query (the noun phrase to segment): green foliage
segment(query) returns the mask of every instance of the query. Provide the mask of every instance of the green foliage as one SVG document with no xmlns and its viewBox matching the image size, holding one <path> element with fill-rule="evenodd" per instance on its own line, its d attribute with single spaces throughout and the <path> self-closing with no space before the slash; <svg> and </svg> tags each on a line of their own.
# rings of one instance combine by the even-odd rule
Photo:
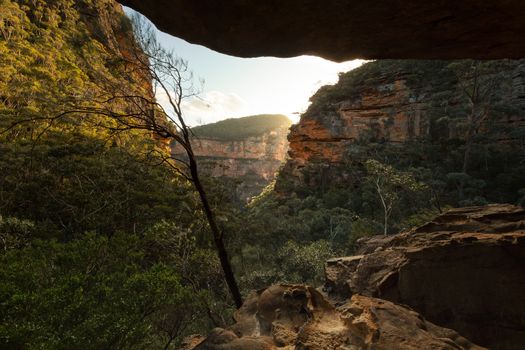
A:
<svg viewBox="0 0 525 350">
<path fill-rule="evenodd" d="M 117 81 L 124 89 L 134 83 L 120 78 L 127 67 L 115 62 L 123 61 L 123 50 L 115 44 L 118 35 L 122 42 L 133 40 L 130 32 L 120 32 L 122 24 L 128 22 L 110 1 L 16 1 L 3 0 L 0 24 L 0 169 L 3 175 L 0 179 L 0 211 L 6 215 L 31 220 L 35 226 L 35 236 L 42 238 L 55 237 L 65 239 L 89 230 L 111 235 L 117 231 L 142 232 L 148 226 L 161 219 L 175 219 L 174 210 L 191 201 L 187 185 L 164 166 L 151 167 L 151 163 L 158 163 L 159 159 L 152 156 L 163 152 L 149 134 L 138 131 L 119 132 L 113 120 L 104 115 L 76 112 L 79 103 L 94 108 L 98 106 L 97 100 L 107 95 L 105 81 Z M 116 16 L 103 26 L 98 16 L 86 17 L 85 13 L 105 13 Z"/>
<path fill-rule="evenodd" d="M 422 85 L 432 82 L 439 84 L 447 81 L 448 76 L 442 72 L 443 67 L 447 65 L 447 61 L 401 60 L 379 60 L 368 62 L 357 68 L 347 72 L 339 74 L 339 79 L 338 84 L 322 86 L 310 99 L 311 103 L 307 110 L 302 116 L 309 118 L 315 118 L 320 120 L 327 119 L 331 113 L 336 113 L 340 102 L 344 100 L 356 100 L 360 99 L 360 92 L 370 89 L 375 89 L 383 83 L 386 78 L 398 77 L 402 79 L 406 79 L 408 85 L 412 86 L 416 86 L 421 89 Z"/>
<path fill-rule="evenodd" d="M 492 61 L 436 61 L 380 60 L 368 63 L 352 71 L 340 74 L 338 84 L 322 87 L 311 99 L 312 103 L 302 118 L 316 119 L 335 135 L 344 132 L 332 123 L 340 117 L 338 112 L 350 102 L 358 104 L 365 94 L 394 91 L 396 84 L 406 84 L 409 101 L 427 102 L 422 111 L 421 135 L 417 138 L 413 135 L 404 143 L 388 143 L 388 136 L 380 140 L 372 127 L 362 133 L 360 138 L 348 144 L 341 164 L 328 164 L 311 159 L 300 170 L 300 177 L 287 175 L 286 170 L 279 175 L 276 186 L 281 193 L 293 193 L 303 200 L 322 199 L 321 208 L 339 208 L 349 212 L 350 228 L 344 228 L 349 232 L 377 233 L 387 217 L 389 232 L 406 230 L 450 206 L 476 205 L 494 202 L 522 203 L 523 196 L 519 192 L 525 179 L 522 165 L 525 161 L 523 152 L 524 138 L 519 77 L 523 76 L 523 65 L 521 61 L 504 60 Z"/>
<path fill-rule="evenodd" d="M 193 205 L 195 199 L 189 191 L 189 185 L 173 175 L 170 170 L 162 166 L 156 167 L 118 147 L 108 147 L 96 139 L 73 138 L 73 144 L 59 144 L 55 138 L 41 144 L 20 144 L 0 146 L 0 167 L 4 176 L 0 180 L 0 194 L 3 199 L 0 208 L 6 214 L 31 220 L 49 236 L 71 238 L 73 234 L 92 230 L 110 235 L 119 230 L 131 232 L 142 232 L 148 226 L 162 219 L 174 219 L 186 210 L 186 206 Z"/>
<path fill-rule="evenodd" d="M 348 192 L 338 190 L 342 193 L 329 192 L 322 196 L 312 195 L 302 199 L 292 195 L 288 197 L 281 197 L 275 193 L 271 184 L 263 193 L 251 202 L 246 209 L 241 211 L 225 225 L 225 232 L 231 235 L 228 240 L 233 263 L 242 286 L 245 291 L 262 288 L 272 283 L 281 282 L 306 283 L 317 285 L 322 284 L 324 262 L 331 257 L 348 254 L 353 251 L 355 241 L 359 238 L 379 232 L 381 227 L 358 215 L 348 208 L 349 199 Z"/>
<path fill-rule="evenodd" d="M 187 324 L 188 327 L 199 330 L 206 330 L 219 326 L 223 327 L 229 324 L 234 310 L 230 298 L 229 292 L 224 284 L 221 267 L 215 250 L 207 238 L 209 233 L 205 227 L 204 218 L 197 216 L 192 216 L 192 226 L 188 228 L 182 227 L 178 224 L 166 221 L 162 221 L 149 228 L 144 237 L 143 246 L 148 257 L 159 261 L 174 268 L 192 289 L 199 294 L 199 301 L 206 312 L 206 317 L 192 319 L 193 324 Z"/>
<path fill-rule="evenodd" d="M 192 132 L 198 137 L 214 138 L 214 139 L 231 141 L 236 140 L 242 140 L 249 137 L 258 136 L 279 128 L 287 128 L 292 124 L 289 118 L 283 115 L 262 114 L 264 115 L 247 116 L 249 117 L 227 119 L 218 122 L 192 128 Z"/>
<path fill-rule="evenodd" d="M 66 243 L 60 243 L 53 240 L 44 241 L 36 240 L 30 246 L 17 250 L 12 250 L 0 256 L 2 283 L 0 287 L 0 347 L 5 348 L 48 349 L 89 349 L 116 348 L 129 349 L 162 348 L 168 343 L 177 344 L 186 331 L 195 331 L 192 327 L 203 311 L 200 294 L 182 282 L 180 273 L 175 266 L 171 266 L 147 254 L 145 250 L 144 238 L 134 235 L 117 234 L 109 238 L 88 233 L 77 240 Z"/>
<path fill-rule="evenodd" d="M 118 12 L 113 1 L 34 0 L 22 1 L 0 0 L 0 174 L 0 231 L 0 349 L 176 349 L 183 336 L 192 333 L 207 333 L 209 329 L 226 324 L 231 316 L 231 301 L 222 280 L 218 261 L 204 234 L 207 228 L 195 194 L 188 183 L 162 162 L 166 149 L 144 131 L 121 131 L 113 120 L 102 113 L 87 113 L 83 108 L 95 111 L 111 92 L 105 89 L 117 85 L 126 92 L 149 88 L 147 78 L 130 76 L 127 45 L 132 45 L 129 21 Z M 130 106 L 120 101 L 114 111 L 125 110 Z"/>
<path fill-rule="evenodd" d="M 5 218 L 0 215 L 0 252 L 3 253 L 13 249 L 19 249 L 29 244 L 33 237 L 34 226 L 33 222 L 26 220 L 21 220 L 15 217 L 9 217 Z"/>
<path fill-rule="evenodd" d="M 333 257 L 335 252 L 330 248 L 330 243 L 324 240 L 318 240 L 307 244 L 300 242 L 288 241 L 277 253 L 278 260 L 282 269 L 282 280 L 291 283 L 304 283 L 312 285 L 321 285 L 324 281 L 324 264 L 329 258 Z"/>
<path fill-rule="evenodd" d="M 272 252 L 265 249 L 264 244 L 256 245 L 244 244 L 241 255 L 243 260 L 236 263 L 243 265 L 247 270 L 240 273 L 240 280 L 246 291 L 253 289 L 259 289 L 275 283 L 294 283 L 314 285 L 321 285 L 324 281 L 324 263 L 336 254 L 328 241 L 320 240 L 311 242 L 287 241 L 276 251 Z"/>
<path fill-rule="evenodd" d="M 372 182 L 379 185 L 380 187 L 385 189 L 385 197 L 389 197 L 393 200 L 396 200 L 399 195 L 398 192 L 401 190 L 420 191 L 424 189 L 424 185 L 418 182 L 414 179 L 413 175 L 407 172 L 403 172 L 397 171 L 391 166 L 383 164 L 378 161 L 373 159 L 368 159 L 365 164 L 367 171 L 372 178 Z"/>
<path fill-rule="evenodd" d="M 222 279 L 219 261 L 208 237 L 208 227 L 191 186 L 153 155 L 164 152 L 148 133 L 120 131 L 109 117 L 77 112 L 54 118 L 78 100 L 95 109 L 107 94 L 105 88 L 120 84 L 123 90 L 137 86 L 132 79 L 123 79 L 127 70 L 125 52 L 107 30 L 130 36 L 129 20 L 117 13 L 107 29 L 88 15 L 101 7 L 111 12 L 111 1 L 34 0 L 0 1 L 0 191 L 0 265 L 0 349 L 175 349 L 187 333 L 207 333 L 210 328 L 229 324 L 234 309 Z M 496 131 L 522 141 L 520 145 L 495 143 L 485 135 L 475 140 L 468 174 L 459 171 L 465 145 L 461 139 L 431 138 L 399 146 L 373 142 L 357 142 L 349 148 L 343 166 L 343 183 L 336 182 L 336 170 L 323 164 L 312 164 L 303 169 L 305 183 L 320 185 L 292 188 L 297 193 L 284 197 L 275 192 L 273 183 L 245 209 L 233 200 L 231 183 L 210 179 L 203 181 L 244 293 L 277 282 L 321 284 L 325 259 L 353 252 L 357 239 L 382 232 L 384 211 L 377 191 L 378 186 L 392 210 L 388 213 L 391 232 L 417 226 L 448 205 L 481 203 L 489 201 L 524 202 L 523 129 Z M 337 111 L 341 100 L 359 98 L 357 91 L 376 87 L 386 76 L 402 77 L 421 94 L 434 93 L 431 136 L 454 125 L 459 131 L 465 101 L 454 101 L 446 91 L 455 91 L 458 75 L 450 62 L 390 61 L 369 62 L 359 69 L 340 75 L 340 83 L 318 90 L 305 117 L 324 119 Z M 262 115 L 224 121 L 192 129 L 196 136 L 238 141 L 292 124 L 282 115 Z M 459 198 L 455 187 L 464 182 L 465 198 Z M 509 113 L 500 102 L 497 111 Z M 435 87 L 447 88 L 439 94 Z"/>
</svg>

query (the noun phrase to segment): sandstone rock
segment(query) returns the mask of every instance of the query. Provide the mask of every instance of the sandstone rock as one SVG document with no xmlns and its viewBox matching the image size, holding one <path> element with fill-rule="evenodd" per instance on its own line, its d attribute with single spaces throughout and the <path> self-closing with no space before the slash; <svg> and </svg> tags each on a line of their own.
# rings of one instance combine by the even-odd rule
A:
<svg viewBox="0 0 525 350">
<path fill-rule="evenodd" d="M 245 202 L 254 196 L 259 194 L 264 187 L 274 180 L 277 172 L 285 160 L 288 150 L 288 143 L 287 139 L 288 127 L 281 127 L 257 136 L 248 137 L 242 140 L 223 140 L 204 137 L 200 136 L 193 139 L 192 144 L 202 174 L 212 177 L 223 177 L 238 180 L 236 197 Z M 172 153 L 177 157 L 185 156 L 185 151 L 179 146 L 175 145 L 172 149 Z"/>
<path fill-rule="evenodd" d="M 216 329 L 200 344 L 194 350 L 203 350 L 234 349 L 238 350 L 259 349 L 274 349 L 349 350 L 444 349 L 484 349 L 471 343 L 454 331 L 436 326 L 425 320 L 417 313 L 405 307 L 386 301 L 359 295 L 355 295 L 347 302 L 336 308 L 318 291 L 310 287 L 299 285 L 274 285 L 264 290 L 252 293 L 235 316 L 236 324 L 229 329 Z"/>
<path fill-rule="evenodd" d="M 444 0 L 430 1 L 412 0 L 340 1 L 336 0 L 316 1 L 286 0 L 280 1 L 232 0 L 228 1 L 184 0 L 173 1 L 161 0 L 140 1 L 136 0 L 122 0 L 123 4 L 130 6 L 145 14 L 162 30 L 193 43 L 203 45 L 219 52 L 242 57 L 267 56 L 291 57 L 305 54 L 322 56 L 329 59 L 342 61 L 354 58 L 380 59 L 385 58 L 447 58 L 500 58 L 525 57 L 525 47 L 522 42 L 522 37 L 525 32 L 525 8 L 520 0 L 482 1 L 464 1 Z"/>
<path fill-rule="evenodd" d="M 438 217 L 429 223 L 409 232 L 394 235 L 362 239 L 356 256 L 328 260 L 326 267 L 326 290 L 342 304 L 355 293 L 384 299 L 409 306 L 440 326 L 451 328 L 475 342 L 493 349 L 521 349 L 525 341 L 525 299 L 522 294 L 525 289 L 525 209 L 510 205 L 488 205 L 490 206 L 453 209 Z"/>
<path fill-rule="evenodd" d="M 440 71 L 445 69 L 446 62 L 420 62 L 418 66 L 404 64 L 402 60 L 388 63 L 373 62 L 346 74 L 338 83 L 327 90 L 320 89 L 312 98 L 312 103 L 309 108 L 301 117 L 300 122 L 290 128 L 289 141 L 289 157 L 277 180 L 276 188 L 283 193 L 289 192 L 292 186 L 282 185 L 281 181 L 298 186 L 323 187 L 319 182 L 329 177 L 332 184 L 337 183 L 346 185 L 358 182 L 350 173 L 344 162 L 358 164 L 365 161 L 368 156 L 365 144 L 371 140 L 376 143 L 387 143 L 398 146 L 400 156 L 409 150 L 410 142 L 428 141 L 439 135 L 440 139 L 460 139 L 464 136 L 457 133 L 457 128 L 444 128 L 432 127 L 430 107 L 433 97 L 449 89 L 448 83 L 453 84 L 454 76 L 448 76 L 444 84 Z M 512 81 L 513 89 L 507 104 L 522 110 L 525 105 L 525 61 L 514 61 L 506 73 L 508 81 Z M 491 128 L 505 130 L 510 126 L 517 127 L 525 125 L 525 113 L 520 112 L 515 115 L 502 115 L 491 117 Z M 501 142 L 508 142 L 512 139 L 507 132 L 493 137 Z M 336 96 L 328 99 L 326 95 Z M 361 79 L 350 79 L 357 76 Z"/>
<path fill-rule="evenodd" d="M 193 349 L 200 344 L 206 339 L 203 336 L 196 334 L 189 336 L 185 338 L 179 348 L 179 350 L 189 350 Z"/>
</svg>

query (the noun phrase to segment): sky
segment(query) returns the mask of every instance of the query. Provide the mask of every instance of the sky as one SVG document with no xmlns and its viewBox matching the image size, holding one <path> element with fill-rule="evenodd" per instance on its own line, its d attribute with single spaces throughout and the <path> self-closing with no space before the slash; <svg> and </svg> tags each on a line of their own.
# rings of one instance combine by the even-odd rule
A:
<svg viewBox="0 0 525 350">
<path fill-rule="evenodd" d="M 299 119 L 300 113 L 304 112 L 308 106 L 310 97 L 323 85 L 337 83 L 338 72 L 346 72 L 361 65 L 366 61 L 358 60 L 337 63 L 313 56 L 302 56 L 291 58 L 262 57 L 258 58 L 240 58 L 222 54 L 199 45 L 195 45 L 157 30 L 157 36 L 161 44 L 168 49 L 172 49 L 175 54 L 187 61 L 196 78 L 204 80 L 198 97 L 186 99 L 182 106 L 186 121 L 191 126 L 215 122 L 219 120 L 259 114 L 286 114 L 295 124 Z M 133 10 L 125 8 L 127 15 L 133 14 Z"/>
</svg>

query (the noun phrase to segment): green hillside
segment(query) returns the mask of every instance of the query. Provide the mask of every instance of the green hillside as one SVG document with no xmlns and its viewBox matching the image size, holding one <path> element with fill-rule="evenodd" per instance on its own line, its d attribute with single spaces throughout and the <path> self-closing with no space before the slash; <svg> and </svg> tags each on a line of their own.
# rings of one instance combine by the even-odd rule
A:
<svg viewBox="0 0 525 350">
<path fill-rule="evenodd" d="M 192 260 L 197 231 L 191 230 L 192 239 L 185 239 L 190 227 L 195 227 L 201 218 L 195 198 L 187 182 L 177 176 L 166 166 L 150 166 L 151 158 L 145 156 L 158 149 L 149 132 L 120 130 L 114 120 L 102 114 L 86 114 L 81 110 L 97 108 L 117 91 L 107 89 L 116 86 L 130 94 L 142 89 L 148 97 L 148 82 L 132 80 L 128 47 L 134 44 L 128 20 L 117 3 L 111 0 L 0 0 L 0 267 L 0 349 L 168 349 L 174 349 L 187 332 L 197 332 L 200 324 L 209 329 L 202 305 L 194 302 L 204 294 L 183 282 L 189 280 L 197 286 L 220 283 L 211 290 L 223 290 L 215 257 L 200 248 L 195 271 L 207 275 L 205 283 L 195 276 L 182 276 L 179 250 Z M 167 340 L 162 327 L 177 327 L 171 320 L 184 324 Z M 117 105 L 123 109 L 130 105 L 125 100 Z M 187 318 L 179 311 L 182 306 Z"/>
<path fill-rule="evenodd" d="M 196 136 L 201 137 L 212 138 L 222 140 L 241 140 L 246 138 L 263 134 L 267 132 L 278 128 L 289 127 L 292 123 L 290 119 L 287 116 L 278 114 L 260 114 L 262 115 L 257 115 L 240 118 L 233 118 L 224 120 L 217 122 L 196 127 L 192 129 Z"/>
</svg>

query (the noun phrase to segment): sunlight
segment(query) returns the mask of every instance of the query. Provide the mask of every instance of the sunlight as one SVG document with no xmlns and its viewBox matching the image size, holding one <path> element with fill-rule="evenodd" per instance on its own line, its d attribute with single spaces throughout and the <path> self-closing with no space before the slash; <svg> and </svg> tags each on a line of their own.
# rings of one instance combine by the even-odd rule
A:
<svg viewBox="0 0 525 350">
<path fill-rule="evenodd" d="M 209 123 L 228 118 L 233 118 L 261 114 L 285 114 L 295 123 L 299 121 L 300 114 L 304 112 L 310 103 L 309 99 L 321 86 L 336 83 L 338 79 L 338 73 L 348 71 L 361 65 L 366 61 L 356 60 L 340 63 L 335 63 L 318 57 L 306 56 L 285 59 L 279 58 L 264 58 L 242 59 L 225 56 L 233 61 L 230 69 L 221 70 L 228 78 L 221 83 L 222 77 L 208 79 L 205 84 L 203 92 L 197 97 L 189 99 L 184 102 L 184 111 L 189 124 L 196 125 Z M 237 70 L 232 66 L 240 61 L 242 68 Z M 218 54 L 211 51 L 210 58 Z"/>
<path fill-rule="evenodd" d="M 340 72 L 346 72 L 362 65 L 367 61 L 358 59 L 339 63 L 313 56 L 303 56 L 288 58 L 265 57 L 251 58 L 241 58 L 222 54 L 202 46 L 191 44 L 183 40 L 157 30 L 158 39 L 165 48 L 172 50 L 178 56 L 188 61 L 190 68 L 197 78 L 204 77 L 205 81 L 200 94 L 196 97 L 187 99 L 183 104 L 185 117 L 189 125 L 198 125 L 210 123 L 225 119 L 261 114 L 285 114 L 295 123 L 299 121 L 300 114 L 306 110 L 309 104 L 309 99 L 321 86 L 336 83 Z M 137 12 L 125 7 L 125 11 L 130 17 Z M 162 105 L 166 96 L 157 96 Z"/>
</svg>

